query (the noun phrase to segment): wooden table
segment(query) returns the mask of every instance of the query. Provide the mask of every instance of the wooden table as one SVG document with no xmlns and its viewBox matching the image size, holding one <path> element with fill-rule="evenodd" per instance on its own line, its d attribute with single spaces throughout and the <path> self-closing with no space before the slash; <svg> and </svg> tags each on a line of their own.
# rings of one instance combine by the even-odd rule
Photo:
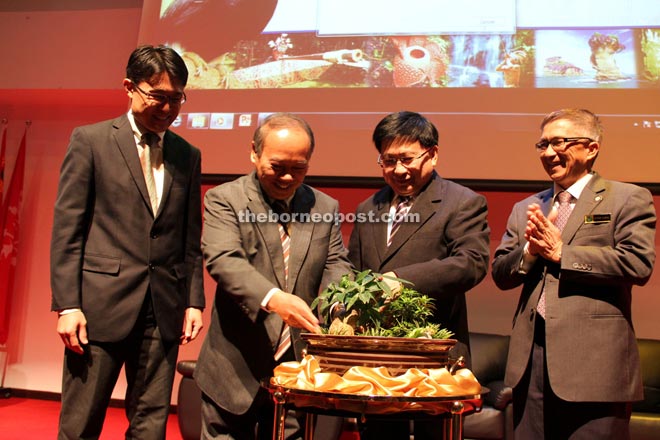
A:
<svg viewBox="0 0 660 440">
<path fill-rule="evenodd" d="M 367 415 L 383 415 L 394 414 L 398 417 L 414 418 L 423 415 L 448 415 L 442 419 L 444 424 L 443 435 L 443 440 L 462 440 L 462 434 L 463 416 L 467 413 L 482 410 L 482 394 L 486 394 L 489 390 L 482 387 L 481 393 L 472 395 L 429 397 L 381 396 L 320 392 L 286 387 L 271 384 L 269 380 L 264 380 L 261 385 L 270 393 L 275 405 L 274 418 L 273 440 L 284 440 L 284 428 L 287 409 L 293 409 L 304 412 L 306 417 L 304 440 L 313 440 L 315 417 L 318 414 L 339 415 L 360 418 Z"/>
</svg>

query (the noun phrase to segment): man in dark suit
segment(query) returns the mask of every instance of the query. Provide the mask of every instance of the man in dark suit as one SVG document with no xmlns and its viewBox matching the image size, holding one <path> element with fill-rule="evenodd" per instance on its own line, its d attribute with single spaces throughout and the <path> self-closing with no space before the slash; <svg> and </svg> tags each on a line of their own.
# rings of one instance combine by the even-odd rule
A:
<svg viewBox="0 0 660 440">
<path fill-rule="evenodd" d="M 164 439 L 179 343 L 187 343 L 197 336 L 202 326 L 202 310 L 204 306 L 202 257 L 200 244 L 201 222 L 200 151 L 167 129 L 177 116 L 185 98 L 184 90 L 188 75 L 184 62 L 174 50 L 166 47 L 141 46 L 129 58 L 123 85 L 130 100 L 130 111 L 118 118 L 74 129 L 63 163 L 55 208 L 51 247 L 52 310 L 59 312 L 57 331 L 66 346 L 65 353 L 59 439 L 99 438 L 107 406 L 122 366 L 126 370 L 127 387 L 125 404 L 129 423 L 126 439 Z"/>
<path fill-rule="evenodd" d="M 371 218 L 375 221 L 354 224 L 349 246 L 349 258 L 358 270 L 369 269 L 411 282 L 413 288 L 435 300 L 435 310 L 432 320 L 451 330 L 458 341 L 450 356 L 464 355 L 469 363 L 469 336 L 465 293 L 479 283 L 486 275 L 489 256 L 489 228 L 487 222 L 487 206 L 485 198 L 458 184 L 441 178 L 434 169 L 438 160 L 438 132 L 434 125 L 418 113 L 403 111 L 389 115 L 380 121 L 373 133 L 373 141 L 379 153 L 378 161 L 387 185 L 357 207 L 356 218 Z M 379 423 L 366 423 L 363 438 L 384 439 L 409 438 L 408 423 Z M 415 422 L 415 439 L 440 438 L 443 426 L 436 421 L 423 423 Z"/>
<path fill-rule="evenodd" d="M 565 109 L 548 114 L 541 123 L 542 136 L 536 146 L 542 165 L 553 182 L 552 188 L 531 196 L 515 205 L 492 264 L 493 279 L 499 288 L 508 290 L 523 285 L 514 319 L 505 378 L 506 384 L 513 387 L 515 435 L 520 439 L 629 439 L 628 427 L 632 401 L 642 399 L 642 385 L 638 350 L 631 317 L 631 297 L 633 285 L 643 285 L 650 278 L 655 258 L 655 232 L 656 216 L 652 197 L 648 190 L 633 185 L 606 180 L 591 170 L 600 150 L 602 129 L 599 119 L 588 110 Z"/>
<path fill-rule="evenodd" d="M 194 376 L 203 393 L 202 413 L 203 417 L 202 439 L 272 439 L 273 405 L 266 391 L 260 388 L 260 381 L 271 377 L 278 362 L 300 358 L 302 346 L 299 332 L 320 332 L 318 319 L 309 306 L 321 289 L 351 271 L 339 228 L 337 201 L 303 183 L 314 148 L 313 132 L 305 121 L 291 114 L 274 114 L 265 119 L 255 132 L 250 156 L 256 171 L 213 189 L 205 195 L 205 219 L 202 243 L 207 270 L 218 283 L 209 331 L 200 353 Z M 287 438 L 299 437 L 301 433 L 295 417 L 287 417 Z M 292 345 L 286 349 L 286 330 L 288 326 Z M 316 428 L 319 434 L 329 434 L 327 428 Z M 289 208 L 277 208 L 282 202 Z"/>
</svg>

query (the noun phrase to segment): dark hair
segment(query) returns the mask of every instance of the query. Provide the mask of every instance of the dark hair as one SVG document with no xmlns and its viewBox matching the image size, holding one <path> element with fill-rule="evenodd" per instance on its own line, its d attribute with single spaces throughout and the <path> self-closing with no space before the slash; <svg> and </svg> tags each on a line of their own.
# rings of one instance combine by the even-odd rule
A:
<svg viewBox="0 0 660 440">
<path fill-rule="evenodd" d="M 603 127 L 598 117 L 591 111 L 584 109 L 565 108 L 555 111 L 545 116 L 541 124 L 541 130 L 543 130 L 546 125 L 557 120 L 568 120 L 585 130 L 590 138 L 594 139 L 597 142 L 601 142 L 603 133 Z"/>
<path fill-rule="evenodd" d="M 307 122 L 303 119 L 291 113 L 274 113 L 265 118 L 255 131 L 253 138 L 254 149 L 258 157 L 260 156 L 263 150 L 264 141 L 270 131 L 283 128 L 298 128 L 304 130 L 308 135 L 310 143 L 310 150 L 309 155 L 313 152 L 315 143 L 313 131 Z"/>
<path fill-rule="evenodd" d="M 407 111 L 401 111 L 388 115 L 379 122 L 373 133 L 372 139 L 377 150 L 381 152 L 394 143 L 410 143 L 419 142 L 422 147 L 427 149 L 436 146 L 439 138 L 437 129 L 434 124 L 418 113 Z"/>
<path fill-rule="evenodd" d="M 155 75 L 167 73 L 173 83 L 180 83 L 181 87 L 186 87 L 188 76 L 188 71 L 184 61 L 174 49 L 163 45 L 156 46 L 144 45 L 135 49 L 131 54 L 128 61 L 126 69 L 126 78 L 137 84 L 149 80 Z"/>
</svg>

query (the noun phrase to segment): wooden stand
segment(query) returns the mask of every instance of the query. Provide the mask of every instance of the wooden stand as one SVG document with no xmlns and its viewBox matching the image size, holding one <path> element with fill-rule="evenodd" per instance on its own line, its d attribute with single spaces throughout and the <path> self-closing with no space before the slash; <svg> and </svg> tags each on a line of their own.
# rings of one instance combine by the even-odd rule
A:
<svg viewBox="0 0 660 440">
<path fill-rule="evenodd" d="M 353 394 L 328 393 L 296 389 L 271 384 L 269 380 L 261 384 L 271 395 L 275 405 L 274 420 L 273 440 L 284 440 L 284 430 L 286 414 L 289 408 L 306 413 L 306 424 L 304 434 L 304 440 L 313 440 L 315 418 L 317 414 L 340 415 L 360 418 L 367 415 L 395 414 L 399 417 L 413 418 L 423 415 L 448 415 L 442 418 L 444 424 L 443 433 L 443 440 L 462 440 L 463 418 L 465 414 L 475 411 L 480 411 L 482 406 L 482 394 L 488 393 L 488 389 L 482 388 L 481 393 L 473 395 L 433 397 L 379 396 L 369 396 Z"/>
</svg>

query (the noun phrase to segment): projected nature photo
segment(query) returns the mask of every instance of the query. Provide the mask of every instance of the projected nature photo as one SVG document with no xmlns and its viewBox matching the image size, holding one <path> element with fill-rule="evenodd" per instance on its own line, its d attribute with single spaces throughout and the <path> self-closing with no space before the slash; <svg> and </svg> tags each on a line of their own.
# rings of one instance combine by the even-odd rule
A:
<svg viewBox="0 0 660 440">
<path fill-rule="evenodd" d="M 521 30 L 512 35 L 486 35 L 376 36 L 364 38 L 319 38 L 312 34 L 281 34 L 276 37 L 262 36 L 254 40 L 238 42 L 234 49 L 208 62 L 194 52 L 182 51 L 183 57 L 194 73 L 189 86 L 198 88 L 358 87 L 536 87 L 540 88 L 625 87 L 657 87 L 659 78 L 660 30 L 652 29 L 633 30 L 600 29 L 596 30 Z"/>
<path fill-rule="evenodd" d="M 561 107 L 587 107 L 601 116 L 606 128 L 605 146 L 607 153 L 598 158 L 599 169 L 612 178 L 638 182 L 660 181 L 660 134 L 660 11 L 655 0 L 599 0 L 597 8 L 592 0 L 405 0 L 144 0 L 139 36 L 140 43 L 167 44 L 181 53 L 190 73 L 186 91 L 189 98 L 172 127 L 203 150 L 203 173 L 240 174 L 251 170 L 247 151 L 255 127 L 269 114 L 280 111 L 293 112 L 305 118 L 313 128 L 319 144 L 309 175 L 353 178 L 381 176 L 370 136 L 377 122 L 390 111 L 410 110 L 422 113 L 439 127 L 441 159 L 437 169 L 444 177 L 491 180 L 544 180 L 532 147 L 538 140 L 538 126 L 544 114 Z M 627 159 L 634 155 L 643 166 L 627 166 Z"/>
<path fill-rule="evenodd" d="M 498 21 L 475 5 L 472 15 L 481 15 L 481 32 L 461 32 L 460 23 L 454 26 L 460 31 L 449 34 L 402 35 L 398 27 L 396 13 L 368 35 L 355 35 L 372 28 L 368 16 L 342 32 L 348 35 L 320 35 L 320 12 L 324 2 L 288 0 L 276 2 L 242 2 L 263 10 L 261 14 L 247 12 L 250 21 L 269 18 L 263 29 L 255 29 L 253 35 L 244 33 L 222 48 L 220 43 L 213 49 L 214 31 L 203 25 L 215 15 L 232 12 L 228 1 L 194 2 L 176 0 L 161 2 L 159 18 L 173 34 L 169 43 L 180 51 L 193 75 L 188 87 L 203 89 L 362 87 L 524 87 L 551 88 L 620 87 L 631 88 L 659 86 L 660 30 L 647 28 L 597 27 L 602 22 L 597 15 L 584 17 L 584 26 L 565 28 L 562 21 L 552 23 L 550 17 L 535 28 L 523 28 L 512 19 L 510 32 L 498 33 L 499 28 L 490 26 Z M 534 2 L 502 0 L 487 3 L 505 12 L 508 7 L 531 8 Z M 437 1 L 438 13 L 446 13 L 449 9 Z M 532 10 L 521 14 L 531 15 L 537 22 L 542 19 Z M 176 32 L 190 27 L 193 35 Z M 637 19 L 626 24 L 631 26 L 643 22 Z M 347 16 L 337 13 L 337 20 L 344 20 Z M 465 29 L 472 29 L 471 22 L 464 23 Z M 380 2 L 381 7 L 385 7 L 393 2 Z M 204 29 L 210 33 L 196 37 Z M 339 1 L 332 10 L 342 7 Z M 287 23 L 290 29 L 279 29 Z"/>
</svg>

